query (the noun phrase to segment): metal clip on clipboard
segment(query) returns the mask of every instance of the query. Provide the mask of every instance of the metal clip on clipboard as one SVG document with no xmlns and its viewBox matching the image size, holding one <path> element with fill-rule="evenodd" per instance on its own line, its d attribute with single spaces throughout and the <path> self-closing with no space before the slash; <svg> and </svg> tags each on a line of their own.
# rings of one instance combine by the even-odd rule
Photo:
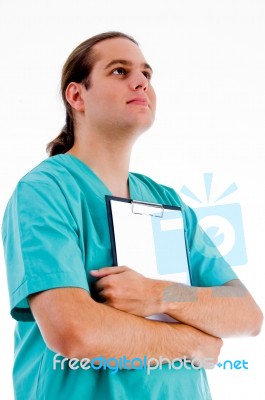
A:
<svg viewBox="0 0 265 400">
<path fill-rule="evenodd" d="M 132 213 L 136 214 L 154 216 L 154 217 L 163 218 L 164 213 L 164 209 L 163 205 L 154 203 L 142 202 L 134 200 L 132 200 L 131 203 L 131 207 Z M 148 212 L 145 210 L 148 209 Z"/>
</svg>

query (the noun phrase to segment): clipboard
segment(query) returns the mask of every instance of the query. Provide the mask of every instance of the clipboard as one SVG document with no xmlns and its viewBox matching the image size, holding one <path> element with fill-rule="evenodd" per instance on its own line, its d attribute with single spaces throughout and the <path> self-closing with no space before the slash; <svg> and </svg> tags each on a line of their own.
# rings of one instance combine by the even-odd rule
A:
<svg viewBox="0 0 265 400">
<path fill-rule="evenodd" d="M 180 207 L 145 202 L 124 198 L 105 195 L 113 261 L 113 265 L 125 265 L 134 270 L 149 278 L 183 283 L 188 285 L 192 285 L 190 270 L 185 229 L 182 211 Z M 177 322 L 176 320 L 164 314 L 156 314 L 146 318 L 161 320 L 168 322 Z"/>
</svg>

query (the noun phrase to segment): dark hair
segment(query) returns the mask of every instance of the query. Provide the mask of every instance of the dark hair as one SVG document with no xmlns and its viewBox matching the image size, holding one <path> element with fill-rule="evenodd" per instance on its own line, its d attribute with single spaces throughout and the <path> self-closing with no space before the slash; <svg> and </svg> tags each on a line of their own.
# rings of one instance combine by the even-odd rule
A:
<svg viewBox="0 0 265 400">
<path fill-rule="evenodd" d="M 93 36 L 82 43 L 72 51 L 65 63 L 62 70 L 61 83 L 61 94 L 66 110 L 66 122 L 59 135 L 47 145 L 46 152 L 51 156 L 64 153 L 71 149 L 74 143 L 74 122 L 72 109 L 66 98 L 65 92 L 70 82 L 83 83 L 85 87 L 88 90 L 90 86 L 89 78 L 96 61 L 97 61 L 96 53 L 93 51 L 93 47 L 98 43 L 105 40 L 115 38 L 125 38 L 138 45 L 138 43 L 130 36 L 121 32 L 111 31 Z"/>
</svg>

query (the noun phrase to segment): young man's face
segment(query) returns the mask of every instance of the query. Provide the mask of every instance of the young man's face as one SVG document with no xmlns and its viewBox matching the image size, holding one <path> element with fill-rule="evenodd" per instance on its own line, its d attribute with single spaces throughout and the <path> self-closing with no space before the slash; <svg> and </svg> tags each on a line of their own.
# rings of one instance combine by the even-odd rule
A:
<svg viewBox="0 0 265 400">
<path fill-rule="evenodd" d="M 150 81 L 152 75 L 152 71 L 138 46 L 129 40 L 124 38 L 113 38 L 101 42 L 94 46 L 98 59 L 95 64 L 90 77 L 90 88 L 84 93 L 85 107 L 85 118 L 92 129 L 97 129 L 97 131 L 140 133 L 144 131 L 152 125 L 155 115 L 156 100 L 155 93 Z"/>
</svg>

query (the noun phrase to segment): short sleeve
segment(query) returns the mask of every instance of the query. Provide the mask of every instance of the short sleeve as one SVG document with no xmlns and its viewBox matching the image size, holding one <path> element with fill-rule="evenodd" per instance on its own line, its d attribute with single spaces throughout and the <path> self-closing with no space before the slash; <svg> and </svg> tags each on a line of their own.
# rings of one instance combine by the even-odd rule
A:
<svg viewBox="0 0 265 400">
<path fill-rule="evenodd" d="M 228 264 L 212 241 L 199 225 L 195 212 L 188 206 L 184 205 L 183 207 L 185 215 L 186 225 L 186 230 L 189 256 L 192 282 L 193 285 L 203 287 L 218 286 L 222 285 L 231 280 L 238 278 L 230 265 Z"/>
<path fill-rule="evenodd" d="M 33 321 L 34 318 L 29 307 L 27 298 L 30 294 L 55 288 L 66 287 L 78 287 L 89 291 L 81 247 L 79 242 L 78 227 L 68 205 L 69 199 L 66 199 L 59 186 L 51 178 L 50 182 L 43 181 L 23 182 L 19 183 L 8 204 L 5 212 L 2 227 L 2 232 L 6 264 L 12 317 L 20 321 Z"/>
</svg>

